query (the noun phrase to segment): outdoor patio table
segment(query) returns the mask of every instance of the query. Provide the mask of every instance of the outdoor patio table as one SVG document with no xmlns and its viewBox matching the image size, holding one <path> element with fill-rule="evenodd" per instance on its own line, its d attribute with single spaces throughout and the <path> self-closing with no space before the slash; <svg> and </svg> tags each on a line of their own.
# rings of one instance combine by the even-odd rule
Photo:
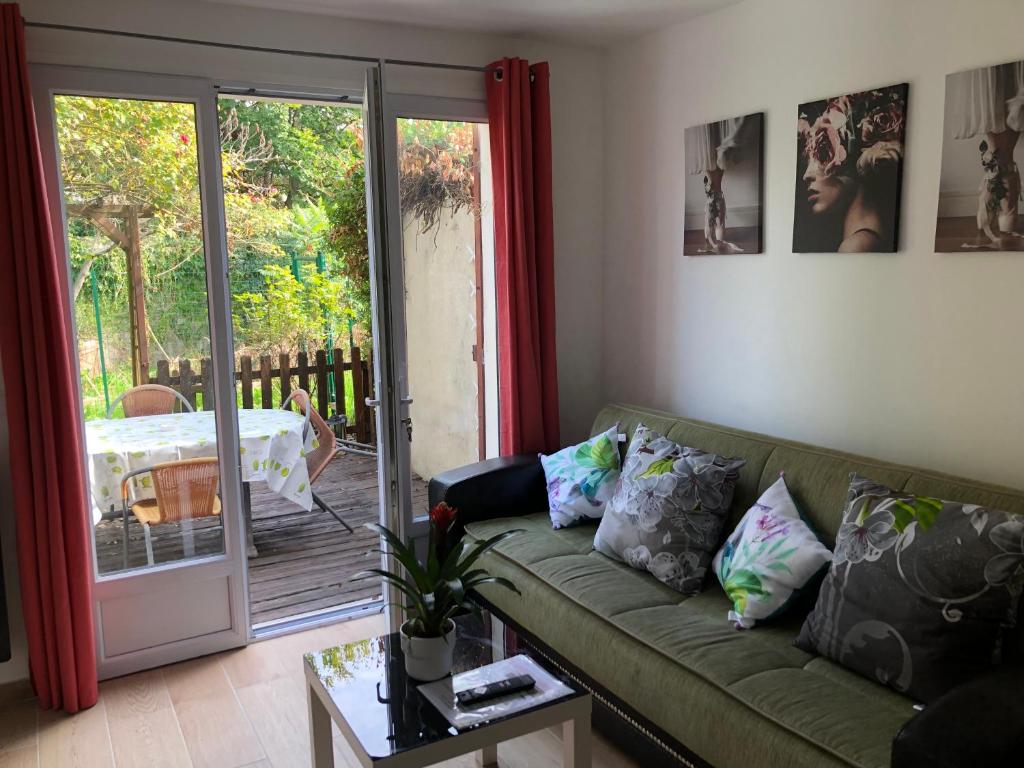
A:
<svg viewBox="0 0 1024 768">
<path fill-rule="evenodd" d="M 85 433 L 94 522 L 98 522 L 105 512 L 121 510 L 120 481 L 127 472 L 167 461 L 217 456 L 214 411 L 201 411 L 117 419 L 104 419 L 86 422 Z M 264 481 L 274 493 L 309 511 L 313 503 L 305 454 L 317 446 L 315 434 L 312 429 L 303 441 L 304 419 L 301 414 L 279 409 L 238 409 L 241 475 L 243 482 Z M 132 499 L 153 498 L 153 492 L 145 475 L 131 487 Z"/>
</svg>

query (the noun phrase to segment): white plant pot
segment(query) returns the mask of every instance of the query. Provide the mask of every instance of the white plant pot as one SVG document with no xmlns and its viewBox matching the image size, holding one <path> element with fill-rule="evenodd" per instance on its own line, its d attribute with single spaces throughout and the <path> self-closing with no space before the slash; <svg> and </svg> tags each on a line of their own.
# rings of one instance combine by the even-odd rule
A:
<svg viewBox="0 0 1024 768">
<path fill-rule="evenodd" d="M 408 632 L 408 621 L 400 627 L 401 647 L 404 655 L 406 672 L 410 677 L 422 681 L 433 681 L 449 675 L 452 669 L 456 630 L 454 622 L 449 619 L 447 632 L 443 637 L 429 638 L 411 636 Z"/>
</svg>

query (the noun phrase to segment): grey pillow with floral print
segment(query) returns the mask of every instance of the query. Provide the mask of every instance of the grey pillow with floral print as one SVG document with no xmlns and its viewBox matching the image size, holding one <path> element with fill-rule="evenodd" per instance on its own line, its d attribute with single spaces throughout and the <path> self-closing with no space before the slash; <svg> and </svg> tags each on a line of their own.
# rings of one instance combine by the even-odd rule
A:
<svg viewBox="0 0 1024 768">
<path fill-rule="evenodd" d="M 649 571 L 662 582 L 686 595 L 693 595 L 700 591 L 709 565 L 719 543 L 721 531 L 732 497 L 739 469 L 746 463 L 741 459 L 728 459 L 693 448 L 683 447 L 641 424 L 637 428 L 626 454 L 616 492 L 608 504 L 594 540 L 594 548 L 637 569 Z"/>
<path fill-rule="evenodd" d="M 853 474 L 842 524 L 839 531 L 832 565 L 821 588 L 815 608 L 805 622 L 795 644 L 804 650 L 820 653 L 857 672 L 927 703 L 999 661 L 1003 630 L 1013 626 L 1024 578 L 1024 517 L 982 507 L 898 492 Z"/>
</svg>

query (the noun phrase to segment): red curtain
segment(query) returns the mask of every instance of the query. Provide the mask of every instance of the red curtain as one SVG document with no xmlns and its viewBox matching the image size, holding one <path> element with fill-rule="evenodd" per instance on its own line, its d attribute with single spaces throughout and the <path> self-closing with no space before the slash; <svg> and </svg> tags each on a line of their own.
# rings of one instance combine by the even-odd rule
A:
<svg viewBox="0 0 1024 768">
<path fill-rule="evenodd" d="M 68 307 L 66 270 L 56 251 L 49 214 L 40 149 L 28 79 L 23 22 L 17 4 L 0 4 L 0 280 L 0 344 L 5 385 L 19 572 L 32 683 L 42 706 L 75 712 L 96 703 L 98 691 L 91 593 L 89 532 L 80 450 L 80 417 L 67 319 Z"/>
<path fill-rule="evenodd" d="M 507 58 L 492 63 L 486 79 L 494 199 L 495 247 L 499 373 L 500 447 L 502 455 L 539 451 L 549 452 L 560 447 L 555 337 L 555 305 L 549 71 L 548 63 L 528 64 L 525 60 Z"/>
</svg>

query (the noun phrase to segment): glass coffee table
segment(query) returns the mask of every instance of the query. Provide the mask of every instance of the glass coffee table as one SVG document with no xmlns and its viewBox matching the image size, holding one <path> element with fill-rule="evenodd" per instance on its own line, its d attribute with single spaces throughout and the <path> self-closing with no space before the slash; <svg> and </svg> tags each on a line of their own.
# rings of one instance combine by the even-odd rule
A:
<svg viewBox="0 0 1024 768">
<path fill-rule="evenodd" d="M 590 695 L 571 680 L 555 674 L 570 689 L 567 694 L 552 701 L 483 722 L 459 731 L 416 689 L 420 682 L 407 678 L 398 633 L 394 633 L 306 654 L 304 664 L 308 698 L 312 763 L 315 768 L 333 767 L 332 721 L 338 726 L 363 768 L 419 768 L 476 751 L 478 766 L 497 766 L 497 743 L 560 724 L 563 729 L 563 767 L 568 768 L 590 768 Z M 454 673 L 472 670 L 505 658 L 505 627 L 487 612 L 482 620 L 469 616 L 458 618 Z"/>
</svg>

